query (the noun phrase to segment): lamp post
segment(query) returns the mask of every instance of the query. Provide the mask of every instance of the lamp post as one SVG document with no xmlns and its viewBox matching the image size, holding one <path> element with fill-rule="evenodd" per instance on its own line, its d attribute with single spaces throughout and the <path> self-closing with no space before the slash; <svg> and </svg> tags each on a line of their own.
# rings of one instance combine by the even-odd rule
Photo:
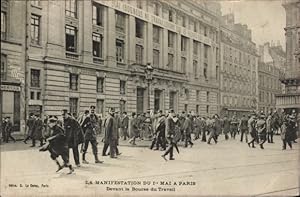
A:
<svg viewBox="0 0 300 197">
<path fill-rule="evenodd" d="M 148 91 L 148 99 L 147 106 L 149 110 L 150 108 L 150 84 L 153 78 L 153 70 L 154 70 L 150 63 L 147 63 L 145 71 L 145 77 L 147 81 Z"/>
</svg>

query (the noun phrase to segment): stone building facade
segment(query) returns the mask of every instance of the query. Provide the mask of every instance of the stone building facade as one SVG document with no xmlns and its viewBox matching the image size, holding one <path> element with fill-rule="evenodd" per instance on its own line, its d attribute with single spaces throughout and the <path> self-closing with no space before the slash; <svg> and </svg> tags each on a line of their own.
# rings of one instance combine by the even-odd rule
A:
<svg viewBox="0 0 300 197">
<path fill-rule="evenodd" d="M 288 1 L 284 1 L 283 6 L 286 12 L 286 25 L 285 30 L 286 34 L 286 58 L 285 75 L 281 78 L 281 82 L 285 85 L 284 93 L 276 96 L 276 104 L 277 108 L 283 109 L 289 113 L 294 109 L 299 113 L 300 109 L 300 49 L 300 4 L 299 0 L 292 0 Z"/>
<path fill-rule="evenodd" d="M 221 56 L 220 60 L 221 64 L 220 75 L 220 96 L 221 114 L 231 116 L 235 114 L 238 116 L 257 109 L 258 81 L 258 56 L 255 43 L 252 41 L 251 30 L 248 29 L 247 25 L 237 24 L 234 21 L 234 14 L 229 14 L 222 17 L 221 26 L 221 43 L 220 52 Z"/>
<path fill-rule="evenodd" d="M 13 124 L 13 132 L 18 131 L 24 132 L 25 124 L 25 85 L 26 87 L 25 78 L 25 53 L 24 55 L 25 47 L 25 13 L 24 9 L 25 5 L 25 1 L 14 1 L 2 0 L 1 3 L 1 71 L 0 112 L 0 121 L 2 125 L 2 118 L 6 117 L 10 117 Z M 0 124 L 0 129 L 2 127 Z"/>
<path fill-rule="evenodd" d="M 28 35 L 28 60 L 27 64 L 28 90 L 27 94 L 28 102 L 28 112 L 37 112 L 47 115 L 59 115 L 61 109 L 67 108 L 76 116 L 91 105 L 95 105 L 98 113 L 104 115 L 109 107 L 115 107 L 118 111 L 136 112 L 141 113 L 147 110 L 148 97 L 150 100 L 150 109 L 160 109 L 167 110 L 172 108 L 176 111 L 194 111 L 201 115 L 211 115 L 218 112 L 219 85 L 218 76 L 219 63 L 217 59 L 219 48 L 219 32 L 218 17 L 220 13 L 220 7 L 218 3 L 191 1 L 105 1 L 96 0 L 87 1 L 68 0 L 64 1 L 28 1 L 27 9 Z M 147 90 L 148 86 L 145 77 L 145 70 L 147 62 L 154 66 L 153 79 L 150 85 L 150 96 Z"/>
<path fill-rule="evenodd" d="M 273 43 L 266 43 L 259 47 L 259 53 L 260 57 L 258 65 L 258 76 L 259 83 L 258 87 L 259 91 L 258 104 L 258 108 L 260 112 L 264 112 L 266 114 L 276 109 L 276 103 L 275 96 L 282 93 L 283 88 L 280 79 L 282 76 L 285 63 L 285 59 L 286 55 L 283 50 L 281 45 L 276 45 Z"/>
</svg>

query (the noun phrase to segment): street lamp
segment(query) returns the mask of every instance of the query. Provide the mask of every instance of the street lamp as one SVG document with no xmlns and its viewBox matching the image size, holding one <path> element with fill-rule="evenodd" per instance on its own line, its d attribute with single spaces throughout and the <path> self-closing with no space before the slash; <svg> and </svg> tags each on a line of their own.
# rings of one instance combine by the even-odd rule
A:
<svg viewBox="0 0 300 197">
<path fill-rule="evenodd" d="M 148 91 L 148 101 L 147 106 L 149 110 L 150 108 L 150 84 L 153 78 L 153 70 L 154 70 L 150 63 L 147 63 L 145 71 L 145 77 L 147 81 Z"/>
</svg>

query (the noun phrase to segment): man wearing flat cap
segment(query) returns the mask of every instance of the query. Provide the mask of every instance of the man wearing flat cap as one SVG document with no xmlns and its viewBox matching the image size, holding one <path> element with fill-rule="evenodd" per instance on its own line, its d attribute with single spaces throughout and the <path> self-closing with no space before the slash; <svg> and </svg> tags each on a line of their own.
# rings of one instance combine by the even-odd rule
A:
<svg viewBox="0 0 300 197">
<path fill-rule="evenodd" d="M 68 147 L 72 149 L 75 162 L 76 166 L 79 167 L 80 167 L 79 154 L 78 145 L 82 143 L 83 143 L 84 139 L 83 132 L 80 125 L 73 117 L 69 115 L 68 110 L 64 109 L 62 114 L 64 123 L 64 127 L 68 144 Z"/>
<path fill-rule="evenodd" d="M 104 143 L 104 147 L 108 145 L 109 145 L 110 149 L 110 157 L 113 158 L 117 158 L 116 153 L 118 138 L 118 123 L 115 117 L 114 116 L 115 111 L 114 108 L 110 108 L 108 112 L 108 116 L 106 120 L 105 121 L 105 130 Z M 104 151 L 102 152 L 105 153 Z M 104 150 L 104 148 L 102 149 Z"/>
<path fill-rule="evenodd" d="M 256 128 L 258 132 L 259 140 L 259 144 L 261 149 L 264 149 L 263 145 L 266 141 L 266 126 L 265 115 L 263 114 L 262 113 L 259 117 L 259 118 L 256 124 Z"/>
</svg>

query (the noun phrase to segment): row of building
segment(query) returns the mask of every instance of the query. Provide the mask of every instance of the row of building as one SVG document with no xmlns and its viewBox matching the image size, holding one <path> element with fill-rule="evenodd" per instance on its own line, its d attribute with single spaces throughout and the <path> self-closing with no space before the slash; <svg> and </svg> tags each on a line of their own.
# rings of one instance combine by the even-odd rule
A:
<svg viewBox="0 0 300 197">
<path fill-rule="evenodd" d="M 1 114 L 12 118 L 16 130 L 24 131 L 26 118 L 31 112 L 43 115 L 60 115 L 62 109 L 68 108 L 75 117 L 91 105 L 95 105 L 97 113 L 105 116 L 109 107 L 113 107 L 120 111 L 143 113 L 148 109 L 156 110 L 161 109 L 165 111 L 171 108 L 177 111 L 192 111 L 203 116 L 211 115 L 217 113 L 232 115 L 238 115 L 251 111 L 261 109 L 267 111 L 275 108 L 274 97 L 281 89 L 279 78 L 282 65 L 285 61 L 285 54 L 280 46 L 272 46 L 261 51 L 256 49 L 256 44 L 252 41 L 251 30 L 245 25 L 235 23 L 233 14 L 222 16 L 220 3 L 215 2 L 191 0 L 184 1 L 136 0 L 109 1 L 95 0 L 80 1 L 76 0 L 53 1 L 47 0 L 1 0 Z M 150 78 L 146 76 L 147 64 L 154 68 Z"/>
</svg>

